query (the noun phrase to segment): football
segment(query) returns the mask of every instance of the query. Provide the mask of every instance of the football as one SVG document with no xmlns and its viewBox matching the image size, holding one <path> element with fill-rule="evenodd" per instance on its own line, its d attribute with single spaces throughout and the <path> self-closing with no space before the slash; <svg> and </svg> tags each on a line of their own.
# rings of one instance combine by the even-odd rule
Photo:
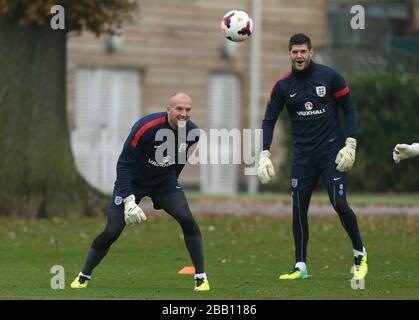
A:
<svg viewBox="0 0 419 320">
<path fill-rule="evenodd" d="M 225 14 L 221 21 L 221 31 L 224 36 L 228 39 L 235 42 L 239 42 L 243 41 L 247 39 L 251 36 L 253 28 L 253 22 L 249 15 L 245 11 L 233 10 Z"/>
</svg>

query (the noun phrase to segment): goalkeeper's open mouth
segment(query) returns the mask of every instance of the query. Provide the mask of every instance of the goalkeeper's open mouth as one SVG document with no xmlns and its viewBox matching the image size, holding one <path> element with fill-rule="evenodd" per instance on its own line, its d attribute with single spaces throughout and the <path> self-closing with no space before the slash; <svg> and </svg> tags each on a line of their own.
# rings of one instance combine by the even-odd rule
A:
<svg viewBox="0 0 419 320">
<path fill-rule="evenodd" d="M 303 59 L 299 60 L 295 60 L 295 63 L 294 64 L 297 69 L 301 69 L 305 67 L 305 60 Z"/>
</svg>

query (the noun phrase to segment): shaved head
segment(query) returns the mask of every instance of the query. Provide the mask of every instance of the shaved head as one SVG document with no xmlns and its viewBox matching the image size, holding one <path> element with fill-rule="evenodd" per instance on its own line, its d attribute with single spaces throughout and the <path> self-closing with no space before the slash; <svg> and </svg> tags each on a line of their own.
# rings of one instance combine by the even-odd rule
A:
<svg viewBox="0 0 419 320">
<path fill-rule="evenodd" d="M 174 129 L 177 130 L 178 127 L 184 127 L 189 119 L 191 114 L 192 105 L 192 101 L 189 95 L 183 92 L 177 92 L 171 95 L 169 104 L 167 108 L 168 118 L 169 125 Z"/>
<path fill-rule="evenodd" d="M 179 102 L 181 102 L 191 104 L 192 102 L 190 96 L 183 92 L 179 91 L 180 92 L 176 92 L 170 96 L 170 100 L 169 104 L 170 106 L 174 106 Z"/>
</svg>

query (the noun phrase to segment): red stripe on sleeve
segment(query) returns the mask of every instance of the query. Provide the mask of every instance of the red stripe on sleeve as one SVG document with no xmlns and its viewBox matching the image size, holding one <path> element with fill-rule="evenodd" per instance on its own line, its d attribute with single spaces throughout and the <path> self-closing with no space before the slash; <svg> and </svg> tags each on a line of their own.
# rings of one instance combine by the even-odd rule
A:
<svg viewBox="0 0 419 320">
<path fill-rule="evenodd" d="M 348 92 L 349 94 L 349 89 L 347 86 L 341 90 L 337 91 L 333 94 L 335 98 L 338 98 L 347 94 Z"/>
<path fill-rule="evenodd" d="M 290 70 L 277 79 L 275 81 L 271 89 L 271 91 L 269 97 L 269 103 L 271 100 L 273 91 L 276 85 L 279 81 L 284 79 L 288 77 L 289 77 L 292 72 L 292 70 Z"/>
<path fill-rule="evenodd" d="M 139 140 L 144 133 L 146 131 L 150 128 L 157 125 L 162 123 L 166 121 L 166 117 L 162 117 L 151 121 L 142 126 L 136 133 L 134 138 L 131 142 L 131 146 L 135 148 L 136 147 Z"/>
</svg>

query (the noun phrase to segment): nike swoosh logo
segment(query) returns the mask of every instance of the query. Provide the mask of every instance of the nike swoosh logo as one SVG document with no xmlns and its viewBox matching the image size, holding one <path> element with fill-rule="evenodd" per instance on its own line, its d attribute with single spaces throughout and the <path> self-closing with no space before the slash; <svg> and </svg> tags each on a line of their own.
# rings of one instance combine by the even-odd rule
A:
<svg viewBox="0 0 419 320">
<path fill-rule="evenodd" d="M 337 177 L 339 178 L 333 178 L 334 181 L 337 181 L 341 179 L 341 177 Z"/>
<path fill-rule="evenodd" d="M 157 145 L 153 147 L 156 148 L 156 149 L 161 147 L 161 145 Z"/>
<path fill-rule="evenodd" d="M 177 189 L 181 189 L 181 187 L 180 186 L 176 186 Z"/>
<path fill-rule="evenodd" d="M 295 94 L 290 94 L 290 96 L 291 98 L 295 96 L 297 93 L 293 93 Z"/>
</svg>

